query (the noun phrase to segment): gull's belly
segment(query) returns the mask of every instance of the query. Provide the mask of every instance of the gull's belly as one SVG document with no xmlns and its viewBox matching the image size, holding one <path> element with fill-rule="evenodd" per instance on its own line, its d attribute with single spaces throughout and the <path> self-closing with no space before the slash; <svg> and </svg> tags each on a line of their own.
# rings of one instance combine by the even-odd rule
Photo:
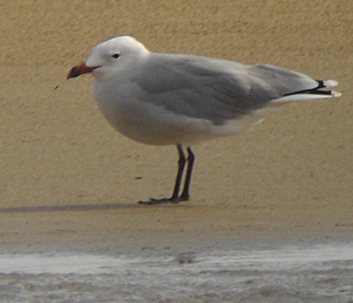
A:
<svg viewBox="0 0 353 303">
<path fill-rule="evenodd" d="M 188 145 L 212 138 L 231 135 L 240 131 L 248 129 L 260 122 L 267 112 L 266 110 L 260 110 L 235 120 L 231 120 L 222 125 L 215 125 L 209 120 L 189 117 L 171 112 L 161 107 L 145 103 L 139 104 L 135 102 L 110 104 L 106 102 L 98 102 L 98 106 L 111 125 L 126 137 L 142 143 L 154 145 L 160 145 L 183 144 Z"/>
<path fill-rule="evenodd" d="M 109 102 L 106 100 L 101 100 L 97 99 L 98 106 L 105 117 L 110 123 L 114 127 L 122 134 L 129 138 L 142 143 L 154 145 L 189 144 L 214 137 L 213 131 L 214 125 L 210 120 L 193 118 L 171 112 L 161 107 L 139 101 L 119 102 Z"/>
<path fill-rule="evenodd" d="M 188 116 L 168 110 L 164 107 L 155 105 L 138 98 L 120 96 L 103 94 L 96 87 L 95 92 L 96 100 L 99 108 L 110 124 L 126 137 L 142 143 L 154 145 L 160 145 L 183 144 L 188 145 L 201 141 L 221 136 L 227 136 L 252 127 L 261 120 L 266 113 L 266 109 L 255 111 L 251 114 L 240 117 L 236 119 L 227 121 L 221 125 L 215 125 L 212 121 L 207 119 Z"/>
</svg>

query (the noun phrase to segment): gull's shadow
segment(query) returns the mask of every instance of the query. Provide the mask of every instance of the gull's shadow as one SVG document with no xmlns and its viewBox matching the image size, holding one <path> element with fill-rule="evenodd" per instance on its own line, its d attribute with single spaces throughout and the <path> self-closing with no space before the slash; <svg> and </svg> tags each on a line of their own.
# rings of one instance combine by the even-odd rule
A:
<svg viewBox="0 0 353 303">
<path fill-rule="evenodd" d="M 75 205 L 51 206 L 30 206 L 14 207 L 0 208 L 0 213 L 19 213 L 42 212 L 50 212 L 71 211 L 71 212 L 78 211 L 88 211 L 101 210 L 120 209 L 124 209 L 141 207 L 137 203 L 131 204 L 124 204 L 109 203 L 105 204 Z"/>
</svg>

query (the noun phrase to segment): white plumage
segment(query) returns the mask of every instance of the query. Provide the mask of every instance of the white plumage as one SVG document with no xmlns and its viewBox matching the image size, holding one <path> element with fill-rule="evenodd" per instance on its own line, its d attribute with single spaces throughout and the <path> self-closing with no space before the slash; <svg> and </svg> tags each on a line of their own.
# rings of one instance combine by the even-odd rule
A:
<svg viewBox="0 0 353 303">
<path fill-rule="evenodd" d="M 261 120 L 272 106 L 289 102 L 339 97 L 340 93 L 323 89 L 336 86 L 337 82 L 333 80 L 315 80 L 303 74 L 269 65 L 261 65 L 251 66 L 225 60 L 189 55 L 165 54 L 149 52 L 146 47 L 132 37 L 122 36 L 103 42 L 94 48 L 86 63 L 75 67 L 70 72 L 67 78 L 73 78 L 85 73 L 92 73 L 96 79 L 94 90 L 96 100 L 100 109 L 109 122 L 122 134 L 132 139 L 146 144 L 159 145 L 177 144 L 180 156 L 182 152 L 181 145 L 188 144 L 220 136 L 227 136 L 252 126 Z M 179 197 L 172 198 L 173 202 L 184 200 Z M 188 148 L 189 155 L 193 152 Z"/>
</svg>

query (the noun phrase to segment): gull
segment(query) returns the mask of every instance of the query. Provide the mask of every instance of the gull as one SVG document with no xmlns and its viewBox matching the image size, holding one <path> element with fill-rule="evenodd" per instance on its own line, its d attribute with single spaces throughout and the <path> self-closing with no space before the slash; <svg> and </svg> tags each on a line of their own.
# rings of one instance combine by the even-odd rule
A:
<svg viewBox="0 0 353 303">
<path fill-rule="evenodd" d="M 256 65 L 252 66 L 226 60 L 192 55 L 156 53 L 150 51 L 141 43 L 131 36 L 120 36 L 106 41 L 94 47 L 86 62 L 73 67 L 66 78 L 74 78 L 84 74 L 91 74 L 95 77 L 94 92 L 95 98 L 100 110 L 113 127 L 126 137 L 142 143 L 153 145 L 176 145 L 179 156 L 177 174 L 173 192 L 170 198 L 153 199 L 138 202 L 147 205 L 171 202 L 175 203 L 190 200 L 190 185 L 195 157 L 190 145 L 201 141 L 223 136 L 228 136 L 250 128 L 261 121 L 267 113 L 271 112 L 272 107 L 291 102 L 339 97 L 341 93 L 324 88 L 335 87 L 338 83 L 333 80 L 315 80 L 304 74 L 270 65 Z M 185 167 L 187 165 L 182 192 L 180 193 Z M 187 146 L 185 155 L 183 146 Z"/>
</svg>

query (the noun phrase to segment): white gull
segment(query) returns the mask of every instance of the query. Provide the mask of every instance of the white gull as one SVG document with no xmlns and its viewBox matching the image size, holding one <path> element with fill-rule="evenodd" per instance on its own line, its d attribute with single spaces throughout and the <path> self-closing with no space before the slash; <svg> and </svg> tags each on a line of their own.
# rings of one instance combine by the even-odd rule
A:
<svg viewBox="0 0 353 303">
<path fill-rule="evenodd" d="M 341 93 L 322 89 L 336 86 L 337 82 L 333 80 L 315 80 L 301 73 L 268 65 L 259 65 L 251 66 L 226 60 L 188 55 L 154 53 L 147 50 L 145 46 L 130 36 L 122 36 L 108 40 L 94 47 L 90 56 L 86 62 L 72 68 L 67 78 L 73 78 L 90 72 L 96 79 L 94 87 L 95 98 L 102 113 L 113 126 L 125 136 L 142 143 L 154 145 L 176 145 L 179 152 L 178 171 L 172 197 L 139 202 L 145 204 L 186 201 L 190 198 L 189 190 L 194 160 L 194 155 L 190 147 L 193 143 L 221 136 L 227 136 L 249 128 L 260 122 L 273 106 L 290 102 L 339 97 Z M 179 193 L 183 172 L 187 162 L 187 168 L 184 187 L 180 195 Z M 188 145 L 186 158 L 182 146 Z"/>
</svg>

